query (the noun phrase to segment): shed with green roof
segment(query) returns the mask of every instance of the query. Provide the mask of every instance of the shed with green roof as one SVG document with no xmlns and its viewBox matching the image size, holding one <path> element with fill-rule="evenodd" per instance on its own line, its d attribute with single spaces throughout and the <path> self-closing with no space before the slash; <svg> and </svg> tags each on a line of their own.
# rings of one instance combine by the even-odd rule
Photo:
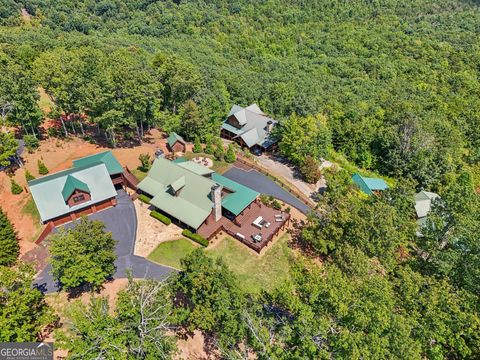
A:
<svg viewBox="0 0 480 360">
<path fill-rule="evenodd" d="M 186 150 L 186 146 L 187 142 L 178 134 L 175 132 L 171 132 L 168 137 L 167 139 L 167 143 L 171 151 L 176 152 L 185 152 Z"/>
<path fill-rule="evenodd" d="M 352 177 L 353 182 L 359 187 L 361 191 L 368 195 L 372 195 L 376 192 L 381 191 L 388 189 L 388 186 L 384 180 L 379 178 L 372 178 L 364 177 L 357 173 L 354 173 Z"/>
</svg>

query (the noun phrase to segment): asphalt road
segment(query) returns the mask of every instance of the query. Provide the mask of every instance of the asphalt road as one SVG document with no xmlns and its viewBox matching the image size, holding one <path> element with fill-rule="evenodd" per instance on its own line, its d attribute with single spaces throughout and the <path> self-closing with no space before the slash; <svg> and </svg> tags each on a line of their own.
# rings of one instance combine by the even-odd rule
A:
<svg viewBox="0 0 480 360">
<path fill-rule="evenodd" d="M 147 278 L 160 280 L 165 278 L 173 271 L 171 268 L 156 264 L 142 257 L 133 255 L 136 237 L 137 223 L 137 219 L 134 204 L 123 190 L 119 190 L 117 198 L 118 204 L 114 207 L 102 211 L 88 216 L 92 220 L 99 220 L 105 223 L 107 231 L 111 232 L 113 237 L 117 242 L 116 249 L 117 259 L 115 263 L 116 267 L 114 278 L 125 278 L 127 270 L 131 270 L 133 278 Z M 34 285 L 47 293 L 58 291 L 59 287 L 54 281 L 51 275 L 51 265 L 49 264 L 38 276 Z M 63 226 L 69 228 L 75 226 L 75 223 L 69 223 Z"/>
<path fill-rule="evenodd" d="M 291 194 L 282 188 L 276 183 L 268 177 L 253 169 L 248 171 L 235 167 L 233 167 L 222 175 L 226 177 L 250 188 L 260 193 L 273 196 L 296 208 L 305 214 L 312 210 L 301 201 Z"/>
</svg>

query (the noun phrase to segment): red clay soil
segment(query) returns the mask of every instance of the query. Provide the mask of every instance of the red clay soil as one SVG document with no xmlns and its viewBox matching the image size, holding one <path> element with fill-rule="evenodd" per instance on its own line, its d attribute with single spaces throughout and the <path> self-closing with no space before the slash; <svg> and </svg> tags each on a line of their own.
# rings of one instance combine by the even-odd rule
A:
<svg viewBox="0 0 480 360">
<path fill-rule="evenodd" d="M 25 169 L 35 176 L 39 178 L 37 161 L 42 160 L 51 173 L 63 170 L 72 166 L 72 160 L 107 150 L 108 148 L 92 144 L 78 138 L 72 138 L 65 140 L 60 140 L 53 138 L 49 138 L 41 142 L 39 149 L 31 153 L 26 152 L 22 155 L 25 167 L 15 171 L 14 179 L 25 189 L 21 195 L 12 195 L 10 189 L 10 180 L 5 172 L 0 172 L 0 206 L 13 224 L 20 242 L 21 256 L 35 247 L 34 241 L 43 228 L 39 222 L 23 211 L 24 207 L 30 199 L 25 178 Z M 167 152 L 165 134 L 153 129 L 146 137 L 142 145 L 133 147 L 112 149 L 114 154 L 122 165 L 134 169 L 141 165 L 138 158 L 141 153 L 148 153 L 152 156 L 158 148 Z"/>
</svg>

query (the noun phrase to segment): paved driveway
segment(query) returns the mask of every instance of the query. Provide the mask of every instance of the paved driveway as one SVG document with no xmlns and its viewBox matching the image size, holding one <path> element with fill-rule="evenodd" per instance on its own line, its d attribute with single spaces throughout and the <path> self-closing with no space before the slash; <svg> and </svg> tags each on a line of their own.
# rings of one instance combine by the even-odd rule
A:
<svg viewBox="0 0 480 360">
<path fill-rule="evenodd" d="M 278 185 L 272 180 L 256 170 L 245 170 L 235 167 L 233 167 L 222 175 L 226 177 L 248 187 L 260 193 L 273 196 L 296 208 L 305 214 L 312 210 L 301 201 Z"/>
<path fill-rule="evenodd" d="M 123 190 L 119 190 L 117 198 L 118 204 L 116 206 L 88 216 L 92 220 L 99 220 L 105 223 L 107 231 L 112 232 L 112 236 L 117 242 L 116 249 L 117 259 L 115 263 L 116 267 L 114 278 L 125 278 L 127 269 L 130 269 L 134 278 L 143 278 L 164 279 L 173 269 L 156 264 L 142 257 L 137 256 L 133 254 L 135 244 L 137 225 L 137 219 L 134 204 Z M 51 275 L 51 265 L 49 264 L 39 275 L 36 280 L 36 286 L 47 293 L 51 292 L 58 291 L 58 287 L 55 283 Z M 69 228 L 73 227 L 75 223 L 69 223 L 63 226 Z"/>
</svg>

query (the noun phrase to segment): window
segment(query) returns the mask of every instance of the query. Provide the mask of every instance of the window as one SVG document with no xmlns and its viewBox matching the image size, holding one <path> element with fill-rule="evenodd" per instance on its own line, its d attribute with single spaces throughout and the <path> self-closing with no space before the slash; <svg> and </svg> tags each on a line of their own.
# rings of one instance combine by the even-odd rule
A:
<svg viewBox="0 0 480 360">
<path fill-rule="evenodd" d="M 85 196 L 82 194 L 78 195 L 73 197 L 73 202 L 76 203 L 81 202 L 85 200 Z"/>
</svg>

